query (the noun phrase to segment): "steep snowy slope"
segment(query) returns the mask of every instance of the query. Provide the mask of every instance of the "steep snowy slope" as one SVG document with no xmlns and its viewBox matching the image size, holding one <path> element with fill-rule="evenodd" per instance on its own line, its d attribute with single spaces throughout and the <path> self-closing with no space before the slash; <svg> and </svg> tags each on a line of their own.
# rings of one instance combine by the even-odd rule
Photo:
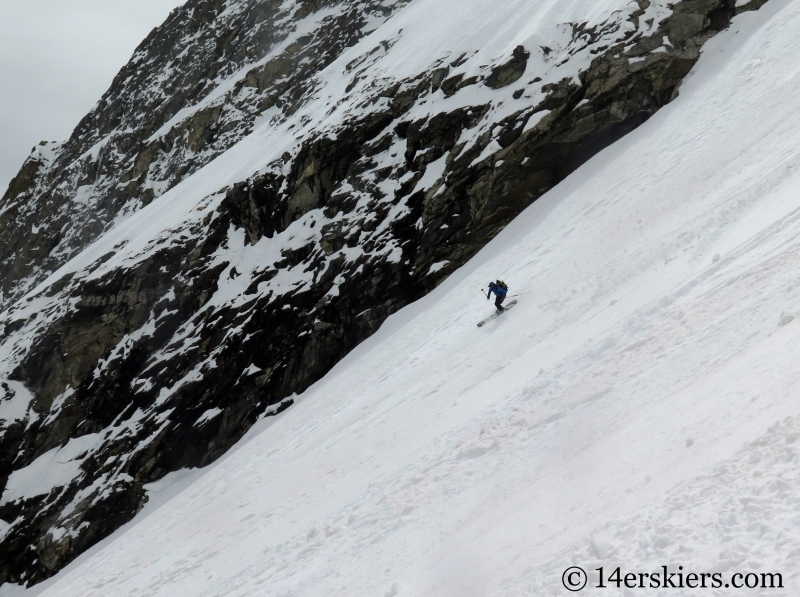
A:
<svg viewBox="0 0 800 597">
<path fill-rule="evenodd" d="M 501 5 L 489 0 L 190 0 L 144 42 L 109 91 L 64 145 L 39 147 L 0 204 L 0 368 L 0 519 L 8 526 L 0 539 L 0 582 L 33 584 L 53 575 L 76 556 L 133 518 L 147 502 L 145 486 L 176 470 L 209 465 L 236 443 L 261 416 L 280 413 L 396 311 L 426 295 L 479 251 L 518 214 L 597 153 L 646 121 L 675 97 L 705 45 L 739 14 L 759 9 L 766 0 L 636 0 L 512 0 Z"/>
<path fill-rule="evenodd" d="M 260 430 L 178 496 L 44 592 L 52 596 L 161 595 L 564 595 L 560 577 L 565 567 L 623 566 L 623 572 L 656 572 L 662 564 L 698 573 L 720 573 L 727 583 L 734 572 L 781 572 L 785 588 L 767 594 L 797 595 L 800 534 L 797 529 L 800 354 L 800 326 L 793 320 L 800 295 L 800 171 L 800 0 L 774 0 L 758 12 L 739 16 L 733 27 L 710 42 L 678 99 L 634 132 L 590 161 L 523 213 L 488 246 L 428 296 L 398 313 L 285 412 L 260 423 Z M 483 329 L 473 325 L 489 308 L 476 291 L 498 275 L 524 295 L 515 309 Z M 722 589 L 708 594 L 742 594 Z"/>
</svg>

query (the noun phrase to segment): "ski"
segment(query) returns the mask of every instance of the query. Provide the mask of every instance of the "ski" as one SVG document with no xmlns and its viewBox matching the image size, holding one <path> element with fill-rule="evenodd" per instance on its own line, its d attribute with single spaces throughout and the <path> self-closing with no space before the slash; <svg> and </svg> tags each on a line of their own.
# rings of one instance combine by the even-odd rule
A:
<svg viewBox="0 0 800 597">
<path fill-rule="evenodd" d="M 517 300 L 513 300 L 504 306 L 504 311 L 499 313 L 495 312 L 492 315 L 481 321 L 476 326 L 481 327 L 490 321 L 496 318 L 501 315 L 506 311 L 513 307 L 517 302 Z"/>
</svg>

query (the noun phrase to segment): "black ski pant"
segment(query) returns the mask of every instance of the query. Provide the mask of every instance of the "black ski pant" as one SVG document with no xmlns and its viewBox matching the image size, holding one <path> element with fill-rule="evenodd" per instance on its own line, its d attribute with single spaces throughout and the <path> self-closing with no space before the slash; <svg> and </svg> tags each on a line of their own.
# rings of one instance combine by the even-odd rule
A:
<svg viewBox="0 0 800 597">
<path fill-rule="evenodd" d="M 498 311 L 502 311 L 505 309 L 501 306 L 504 301 L 506 297 L 502 296 L 497 296 L 495 303 L 495 305 Z"/>
</svg>

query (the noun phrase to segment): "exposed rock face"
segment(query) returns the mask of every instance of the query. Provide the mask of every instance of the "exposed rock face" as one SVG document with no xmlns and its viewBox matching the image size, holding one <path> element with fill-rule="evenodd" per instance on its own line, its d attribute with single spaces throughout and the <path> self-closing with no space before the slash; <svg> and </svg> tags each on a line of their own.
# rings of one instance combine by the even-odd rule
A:
<svg viewBox="0 0 800 597">
<path fill-rule="evenodd" d="M 468 56 L 434 57 L 431 67 L 403 79 L 373 75 L 398 38 L 385 39 L 336 71 L 348 85 L 332 93 L 327 114 L 313 106 L 346 49 L 405 3 L 304 1 L 282 13 L 283 2 L 190 1 L 144 42 L 101 102 L 63 146 L 41 146 L 26 163 L 0 205 L 0 268 L 5 311 L 0 318 L 0 405 L 17 405 L 0 419 L 0 519 L 9 524 L 0 544 L 0 581 L 35 583 L 52 575 L 87 548 L 132 518 L 146 501 L 145 485 L 181 468 L 207 465 L 229 449 L 259 417 L 278 413 L 397 310 L 423 296 L 476 253 L 516 215 L 596 153 L 636 127 L 672 99 L 709 38 L 726 26 L 737 11 L 761 7 L 760 0 L 736 9 L 734 0 L 686 0 L 669 7 L 645 1 L 598 24 L 571 24 L 571 37 L 562 47 L 517 48 L 494 64 L 473 65 Z M 182 218 L 154 232 L 140 232 L 155 210 L 143 209 L 112 235 L 99 236 L 113 222 L 127 217 L 222 154 L 263 122 L 273 127 L 263 165 L 200 196 Z M 34 492 L 19 480 L 41 468 L 73 471 L 56 485 L 39 484 Z M 97 237 L 97 243 L 27 296 L 26 292 Z M 284 148 L 279 133 L 294 130 Z"/>
<path fill-rule="evenodd" d="M 524 75 L 530 53 L 522 46 L 517 46 L 514 50 L 512 59 L 506 63 L 494 68 L 491 73 L 487 78 L 485 84 L 492 89 L 498 89 L 509 85 L 517 81 Z"/>
</svg>

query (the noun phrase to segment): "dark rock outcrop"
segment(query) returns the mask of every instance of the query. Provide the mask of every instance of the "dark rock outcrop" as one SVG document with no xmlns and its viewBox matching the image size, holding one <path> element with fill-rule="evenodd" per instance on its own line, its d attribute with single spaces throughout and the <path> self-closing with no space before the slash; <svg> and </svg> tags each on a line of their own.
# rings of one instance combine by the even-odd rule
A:
<svg viewBox="0 0 800 597">
<path fill-rule="evenodd" d="M 513 52 L 513 56 L 511 60 L 493 69 L 489 77 L 487 77 L 485 84 L 492 89 L 498 89 L 512 84 L 517 81 L 524 75 L 530 53 L 522 46 L 517 46 Z"/>
</svg>

